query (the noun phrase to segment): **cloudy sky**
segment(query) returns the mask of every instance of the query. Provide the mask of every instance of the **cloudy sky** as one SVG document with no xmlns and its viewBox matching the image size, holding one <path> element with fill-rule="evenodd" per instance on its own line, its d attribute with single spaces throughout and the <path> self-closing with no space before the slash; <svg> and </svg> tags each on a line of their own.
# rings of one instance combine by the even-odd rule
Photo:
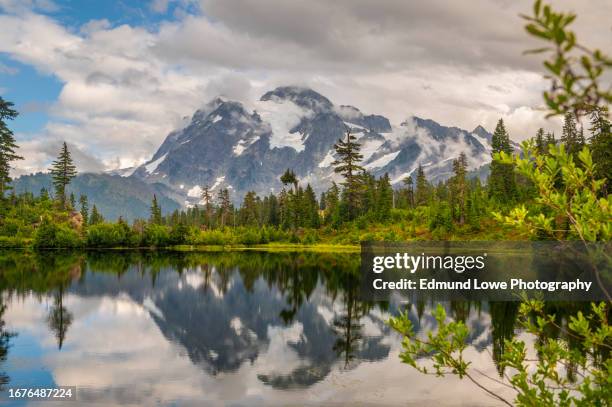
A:
<svg viewBox="0 0 612 407">
<path fill-rule="evenodd" d="M 531 1 L 491 0 L 452 1 L 360 0 L 121 0 L 111 1 L 57 0 L 0 0 L 0 96 L 15 103 L 21 115 L 12 125 L 26 160 L 17 163 L 16 175 L 45 169 L 64 139 L 72 146 L 80 171 L 93 171 L 125 167 L 147 161 L 169 132 L 210 99 L 219 95 L 249 102 L 277 85 L 307 85 L 339 104 L 353 104 L 368 113 L 384 114 L 397 124 L 412 114 L 470 130 L 480 123 L 492 131 L 498 117 L 503 117 L 516 141 L 532 135 L 538 127 L 557 128 L 557 122 L 543 120 L 541 92 L 546 86 L 538 57 L 521 55 L 523 51 L 538 45 L 524 33 L 519 13 L 529 13 Z M 566 1 L 554 1 L 557 8 L 578 12 L 575 28 L 582 42 L 608 50 L 612 49 L 612 0 Z"/>
</svg>

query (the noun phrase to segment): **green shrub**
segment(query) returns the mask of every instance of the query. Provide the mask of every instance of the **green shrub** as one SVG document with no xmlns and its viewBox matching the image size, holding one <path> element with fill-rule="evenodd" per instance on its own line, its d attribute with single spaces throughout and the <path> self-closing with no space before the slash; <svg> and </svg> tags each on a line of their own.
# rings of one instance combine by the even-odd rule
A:
<svg viewBox="0 0 612 407">
<path fill-rule="evenodd" d="M 248 228 L 243 231 L 243 233 L 239 233 L 236 237 L 237 239 L 237 243 L 247 245 L 252 245 L 259 244 L 261 240 L 261 237 L 258 231 L 253 229 Z"/>
<path fill-rule="evenodd" d="M 224 245 L 232 243 L 231 234 L 220 230 L 207 230 L 205 231 L 201 231 L 193 236 L 191 244 L 202 245 Z"/>
<path fill-rule="evenodd" d="M 187 238 L 189 234 L 189 230 L 187 226 L 181 223 L 173 226 L 170 232 L 169 239 L 169 243 L 172 245 L 181 245 L 187 243 Z"/>
<path fill-rule="evenodd" d="M 302 239 L 302 243 L 307 244 L 314 244 L 318 242 L 320 240 L 317 231 L 312 229 L 308 229 L 305 233 Z"/>
<path fill-rule="evenodd" d="M 63 224 L 56 224 L 47 218 L 45 217 L 35 232 L 33 246 L 39 248 L 72 248 L 81 247 L 83 242 L 78 232 L 72 229 L 69 225 Z"/>
<path fill-rule="evenodd" d="M 2 222 L 0 229 L 0 235 L 5 236 L 16 236 L 20 231 L 23 226 L 23 222 L 17 219 L 11 218 L 5 218 Z"/>
<path fill-rule="evenodd" d="M 142 243 L 146 246 L 162 247 L 170 245 L 170 231 L 168 227 L 162 225 L 158 225 L 150 224 L 152 225 L 147 225 L 145 229 Z"/>
<path fill-rule="evenodd" d="M 0 236 L 0 248 L 20 248 L 25 247 L 27 242 L 23 239 L 18 237 L 2 236 Z"/>
<path fill-rule="evenodd" d="M 87 232 L 87 245 L 90 247 L 123 247 L 132 245 L 133 241 L 131 238 L 131 231 L 125 223 L 98 223 L 88 227 Z"/>
</svg>

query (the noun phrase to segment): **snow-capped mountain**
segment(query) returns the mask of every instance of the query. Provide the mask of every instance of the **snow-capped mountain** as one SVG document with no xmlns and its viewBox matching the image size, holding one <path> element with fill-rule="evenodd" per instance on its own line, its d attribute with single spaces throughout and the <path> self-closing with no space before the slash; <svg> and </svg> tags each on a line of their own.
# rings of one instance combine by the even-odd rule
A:
<svg viewBox="0 0 612 407">
<path fill-rule="evenodd" d="M 491 134 L 479 126 L 471 132 L 454 127 L 445 127 L 431 120 L 411 117 L 398 125 L 393 125 L 384 116 L 364 114 L 354 106 L 337 106 L 324 96 L 310 89 L 295 87 L 281 87 L 264 94 L 256 103 L 244 103 L 216 98 L 196 112 L 185 127 L 170 133 L 150 161 L 135 169 L 123 173 L 124 176 L 137 177 L 148 183 L 161 183 L 170 187 L 189 204 L 199 203 L 202 187 L 207 185 L 215 192 L 220 188 L 229 188 L 235 202 L 239 202 L 247 191 L 253 190 L 260 194 L 281 191 L 280 175 L 288 168 L 292 168 L 303 183 L 310 182 L 319 193 L 339 177 L 333 173 L 332 162 L 336 159 L 333 145 L 350 129 L 358 138 L 364 158 L 362 165 L 376 176 L 388 173 L 395 185 L 414 172 L 419 164 L 423 165 L 428 178 L 434 182 L 451 176 L 452 160 L 462 152 L 467 153 L 470 169 L 475 169 L 490 161 L 490 148 Z"/>
</svg>

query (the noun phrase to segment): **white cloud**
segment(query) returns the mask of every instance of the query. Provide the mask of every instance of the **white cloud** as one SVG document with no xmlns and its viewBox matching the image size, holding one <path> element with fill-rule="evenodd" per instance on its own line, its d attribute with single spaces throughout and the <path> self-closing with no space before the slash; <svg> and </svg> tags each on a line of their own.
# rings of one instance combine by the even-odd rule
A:
<svg viewBox="0 0 612 407">
<path fill-rule="evenodd" d="M 298 0 L 291 2 L 268 0 L 199 0 L 200 14 L 184 14 L 194 0 L 153 0 L 148 6 L 161 14 L 175 7 L 175 16 L 157 27 L 117 26 L 106 20 L 92 20 L 76 30 L 66 28 L 57 20 L 35 13 L 62 10 L 47 0 L 0 0 L 0 8 L 8 14 L 0 15 L 0 51 L 15 60 L 35 67 L 41 73 L 55 76 L 63 85 L 58 99 L 49 109 L 52 118 L 38 139 L 66 140 L 110 167 L 138 165 L 148 160 L 167 134 L 196 109 L 219 94 L 252 104 L 262 93 L 278 85 L 296 84 L 313 87 L 337 104 L 351 104 L 366 112 L 386 115 L 396 124 L 413 115 L 433 119 L 443 124 L 458 126 L 470 130 L 480 123 L 491 130 L 500 116 L 504 118 L 515 140 L 533 135 L 539 126 L 559 128 L 543 119 L 541 91 L 546 86 L 537 57 L 522 56 L 522 51 L 536 45 L 524 32 L 518 12 L 528 12 L 526 3 L 477 0 L 470 8 L 456 2 L 437 0 L 425 3 L 390 0 L 371 2 L 364 0 Z M 578 11 L 577 30 L 587 44 L 606 47 L 606 41 L 599 31 L 609 28 L 604 17 L 612 13 L 612 3 L 601 0 L 595 4 L 559 2 L 559 7 Z M 33 154 L 28 165 L 35 166 L 40 153 Z"/>
</svg>

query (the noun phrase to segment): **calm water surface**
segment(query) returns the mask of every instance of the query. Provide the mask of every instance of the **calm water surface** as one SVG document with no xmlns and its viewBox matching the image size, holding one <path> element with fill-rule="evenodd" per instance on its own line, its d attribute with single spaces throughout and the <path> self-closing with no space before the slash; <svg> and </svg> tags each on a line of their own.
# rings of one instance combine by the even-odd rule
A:
<svg viewBox="0 0 612 407">
<path fill-rule="evenodd" d="M 4 399 L 7 388 L 30 386 L 78 386 L 78 401 L 69 405 L 223 405 L 238 406 L 263 405 L 498 405 L 467 381 L 426 376 L 399 362 L 400 339 L 384 321 L 408 306 L 396 297 L 385 303 L 359 302 L 359 256 L 354 254 L 286 253 L 144 253 L 96 252 L 82 253 L 48 252 L 37 254 L 18 252 L 0 252 L 1 322 L 0 370 Z M 505 335 L 512 335 L 516 306 L 511 303 L 489 304 L 447 303 L 450 314 L 465 321 L 472 330 L 467 355 L 481 371 L 495 377 L 498 373 L 494 360 Z M 431 313 L 432 304 L 420 303 L 409 307 L 412 319 L 422 335 L 436 326 Z"/>
</svg>

